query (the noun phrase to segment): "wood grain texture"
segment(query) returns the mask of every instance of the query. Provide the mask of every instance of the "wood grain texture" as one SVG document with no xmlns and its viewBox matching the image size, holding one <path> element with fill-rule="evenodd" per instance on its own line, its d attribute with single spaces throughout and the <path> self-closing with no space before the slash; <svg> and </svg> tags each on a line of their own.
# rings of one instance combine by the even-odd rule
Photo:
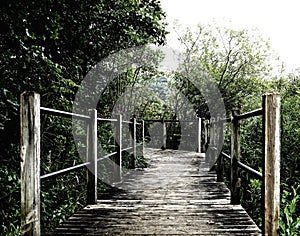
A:
<svg viewBox="0 0 300 236">
<path fill-rule="evenodd" d="M 204 155 L 200 153 L 168 150 L 163 151 L 145 149 L 149 163 L 147 168 L 135 170 L 124 176 L 123 182 L 112 187 L 110 191 L 99 195 L 97 204 L 89 205 L 71 217 L 49 235 L 196 235 L 261 235 L 259 229 L 241 206 L 230 204 L 230 192 L 224 183 L 216 182 L 216 172 L 209 172 L 210 166 L 205 161 Z"/>
<path fill-rule="evenodd" d="M 264 201 L 263 224 L 263 231 L 264 235 L 273 236 L 279 235 L 278 230 L 279 230 L 280 208 L 280 95 L 275 93 L 265 94 L 263 97 L 263 124 L 264 146 L 264 160 L 263 197 Z"/>
<path fill-rule="evenodd" d="M 26 92 L 21 95 L 20 104 L 20 124 L 21 132 L 20 136 L 21 152 L 21 232 L 22 235 L 40 235 L 40 95 L 33 92 Z"/>
<path fill-rule="evenodd" d="M 231 162 L 231 203 L 234 204 L 240 204 L 240 192 L 241 182 L 239 174 L 240 170 L 239 171 L 238 163 L 240 160 L 240 130 L 240 123 L 238 119 L 236 117 L 240 114 L 240 110 L 232 110 L 232 115 L 233 119 L 232 121 L 231 142 L 231 157 L 232 155 Z"/>
</svg>

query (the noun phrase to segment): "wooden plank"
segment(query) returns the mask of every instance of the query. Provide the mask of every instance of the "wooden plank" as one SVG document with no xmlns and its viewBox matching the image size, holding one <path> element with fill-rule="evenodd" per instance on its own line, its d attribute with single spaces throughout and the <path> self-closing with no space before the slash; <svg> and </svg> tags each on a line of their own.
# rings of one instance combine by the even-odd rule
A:
<svg viewBox="0 0 300 236">
<path fill-rule="evenodd" d="M 239 172 L 240 171 L 237 163 L 240 161 L 240 124 L 239 120 L 235 118 L 235 117 L 239 115 L 240 111 L 238 109 L 234 109 L 233 111 L 232 109 L 232 118 L 233 116 L 232 122 L 231 143 L 231 195 L 231 204 L 240 204 L 240 185 L 241 187 Z"/>
<path fill-rule="evenodd" d="M 26 92 L 21 94 L 20 108 L 21 144 L 21 235 L 40 235 L 40 95 L 33 92 Z"/>
<path fill-rule="evenodd" d="M 149 167 L 125 176 L 122 183 L 118 183 L 107 195 L 102 195 L 97 205 L 90 205 L 79 211 L 52 234 L 55 235 L 75 234 L 96 235 L 217 235 L 260 235 L 260 231 L 241 205 L 230 205 L 230 193 L 225 184 L 216 182 L 216 172 L 208 172 L 208 164 L 199 153 L 167 150 L 163 151 L 150 151 L 146 149 L 147 156 L 150 160 Z"/>
<path fill-rule="evenodd" d="M 263 96 L 263 124 L 264 146 L 264 157 L 263 200 L 263 205 L 264 209 L 263 214 L 263 235 L 274 236 L 278 235 L 280 215 L 280 95 L 276 93 L 268 93 Z"/>
<path fill-rule="evenodd" d="M 97 110 L 95 109 L 91 109 L 93 110 L 89 110 L 89 116 L 92 118 L 88 121 L 87 136 L 87 162 L 91 163 L 89 166 L 87 173 L 87 204 L 95 204 L 97 201 L 97 169 L 98 171 L 97 164 Z"/>
</svg>

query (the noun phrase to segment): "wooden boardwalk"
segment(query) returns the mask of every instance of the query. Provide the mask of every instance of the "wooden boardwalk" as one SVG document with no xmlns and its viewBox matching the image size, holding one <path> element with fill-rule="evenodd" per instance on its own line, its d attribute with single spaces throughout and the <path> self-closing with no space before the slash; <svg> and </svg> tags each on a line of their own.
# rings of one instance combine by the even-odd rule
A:
<svg viewBox="0 0 300 236">
<path fill-rule="evenodd" d="M 195 153 L 169 150 L 162 151 L 148 150 L 149 164 L 147 168 L 134 171 L 125 177 L 123 183 L 115 186 L 110 193 L 99 195 L 98 205 L 90 205 L 79 211 L 67 221 L 57 228 L 53 235 L 261 235 L 260 231 L 253 221 L 240 205 L 230 205 L 230 193 L 224 183 L 216 182 L 216 172 L 209 172 L 209 167 L 205 162 L 203 155 Z"/>
</svg>

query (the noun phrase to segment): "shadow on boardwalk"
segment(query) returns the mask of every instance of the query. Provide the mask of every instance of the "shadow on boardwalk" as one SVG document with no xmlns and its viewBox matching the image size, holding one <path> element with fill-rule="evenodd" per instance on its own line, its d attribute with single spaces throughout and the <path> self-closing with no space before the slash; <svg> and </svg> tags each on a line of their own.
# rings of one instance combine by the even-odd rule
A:
<svg viewBox="0 0 300 236">
<path fill-rule="evenodd" d="M 168 150 L 163 151 L 153 150 L 147 150 L 147 155 L 149 159 L 149 164 L 147 168 L 134 171 L 125 177 L 123 182 L 114 186 L 111 192 L 105 193 L 99 196 L 98 205 L 90 205 L 79 211 L 67 221 L 57 228 L 53 235 L 151 235 L 260 235 L 260 231 L 252 220 L 240 205 L 230 205 L 230 193 L 225 184 L 216 182 L 216 172 L 209 172 L 209 167 L 206 163 L 203 154 L 188 152 Z"/>
</svg>

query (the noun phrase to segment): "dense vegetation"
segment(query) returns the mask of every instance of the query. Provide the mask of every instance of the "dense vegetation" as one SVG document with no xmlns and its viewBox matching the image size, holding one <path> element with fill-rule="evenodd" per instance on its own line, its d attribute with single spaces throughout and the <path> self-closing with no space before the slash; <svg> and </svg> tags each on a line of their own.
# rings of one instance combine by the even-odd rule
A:
<svg viewBox="0 0 300 236">
<path fill-rule="evenodd" d="M 166 34 L 164 22 L 164 14 L 157 0 L 111 0 L 103 1 L 99 0 L 87 1 L 78 0 L 74 1 L 64 0 L 35 1 L 3 0 L 0 7 L 1 22 L 0 29 L 0 78 L 1 82 L 0 93 L 0 156 L 1 164 L 0 169 L 1 187 L 2 191 L 0 205 L 1 232 L 5 235 L 18 235 L 20 231 L 20 173 L 19 150 L 19 97 L 22 92 L 30 90 L 40 93 L 42 106 L 68 111 L 72 111 L 72 102 L 78 87 L 86 74 L 95 64 L 108 55 L 121 49 L 151 43 L 160 44 L 164 43 Z M 85 204 L 85 172 L 76 172 L 56 179 L 42 182 L 42 213 L 43 231 L 64 219 L 75 210 Z M 80 159 L 73 141 L 71 121 L 63 118 L 43 115 L 42 120 L 42 174 L 57 170 L 78 163 Z M 106 129 L 107 125 L 103 124 L 99 129 L 99 139 L 111 136 Z M 107 108 L 101 102 L 98 109 L 102 111 Z M 130 86 L 132 82 L 125 79 L 125 86 Z M 105 144 L 108 149 L 113 140 Z M 112 100 L 108 99 L 105 103 L 112 104 Z"/>
<path fill-rule="evenodd" d="M 23 91 L 32 90 L 40 93 L 43 106 L 72 112 L 72 102 L 81 82 L 89 70 L 98 62 L 110 54 L 122 49 L 149 43 L 164 44 L 166 32 L 163 13 L 158 0 L 116 0 L 70 1 L 66 0 L 32 1 L 26 3 L 16 0 L 9 1 L 3 0 L 0 7 L 1 20 L 0 31 L 0 161 L 0 184 L 2 192 L 0 203 L 1 232 L 5 235 L 20 235 L 20 198 L 19 121 L 19 96 Z M 273 59 L 268 43 L 255 33 L 244 30 L 236 30 L 200 25 L 196 32 L 187 31 L 179 32 L 180 40 L 185 49 L 183 55 L 186 59 L 177 73 L 168 73 L 149 68 L 136 68 L 123 73 L 110 84 L 99 101 L 97 108 L 100 116 L 109 118 L 113 109 L 125 110 L 115 104 L 124 92 L 131 91 L 127 95 L 132 99 L 128 107 L 137 118 L 154 119 L 164 118 L 173 119 L 190 103 L 198 116 L 209 118 L 210 114 L 204 99 L 197 87 L 190 83 L 186 75 L 199 79 L 203 70 L 207 71 L 216 83 L 223 97 L 227 114 L 235 107 L 239 107 L 243 113 L 261 106 L 261 95 L 267 91 L 279 91 L 282 99 L 282 160 L 281 164 L 282 192 L 281 231 L 282 235 L 298 235 L 300 224 L 300 211 L 295 205 L 299 204 L 300 178 L 299 137 L 300 82 L 299 73 L 290 74 L 276 73 L 269 62 Z M 86 192 L 85 170 L 42 182 L 42 214 L 43 232 L 49 230 L 56 224 L 62 221 L 75 210 L 84 205 Z M 42 174 L 50 172 L 79 163 L 81 160 L 73 140 L 71 120 L 43 114 L 42 119 Z M 255 118 L 243 123 L 241 132 L 242 146 L 242 161 L 255 169 L 262 170 L 262 157 L 261 118 Z M 250 215 L 260 224 L 260 199 L 261 183 L 243 173 L 243 187 L 242 200 Z M 104 123 L 99 126 L 99 141 L 107 152 L 113 150 L 114 140 L 110 124 Z M 131 88 L 138 85 L 152 89 L 144 90 L 142 95 L 153 99 L 140 102 L 138 106 L 134 105 L 140 96 L 133 93 Z M 178 140 L 168 141 L 168 147 L 178 147 Z M 180 132 L 181 126 L 169 126 L 169 131 Z M 99 183 L 99 191 L 107 187 L 104 183 Z M 166 92 L 165 87 L 174 88 L 174 92 Z M 129 159 L 124 158 L 125 165 L 129 166 Z M 188 99 L 178 99 L 180 95 Z M 228 150 L 228 142 L 223 149 Z"/>
</svg>

